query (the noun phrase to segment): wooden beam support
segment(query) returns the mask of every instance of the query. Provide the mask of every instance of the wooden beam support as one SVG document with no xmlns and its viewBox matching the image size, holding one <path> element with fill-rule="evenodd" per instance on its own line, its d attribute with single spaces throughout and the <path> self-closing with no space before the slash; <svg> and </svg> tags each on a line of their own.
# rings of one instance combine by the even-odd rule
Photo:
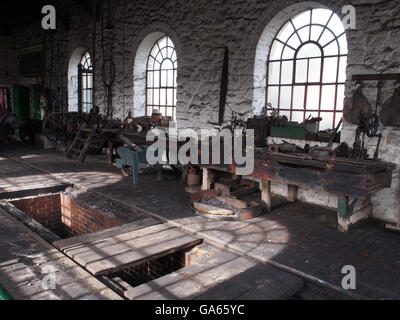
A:
<svg viewBox="0 0 400 320">
<path fill-rule="evenodd" d="M 385 74 L 357 74 L 352 76 L 352 80 L 355 81 L 383 81 L 394 80 L 392 81 L 400 80 L 400 73 L 389 73 Z"/>
<path fill-rule="evenodd" d="M 271 181 L 267 180 L 262 180 L 261 187 L 261 197 L 262 205 L 269 213 L 271 210 L 272 205 L 271 190 Z"/>
<path fill-rule="evenodd" d="M 338 220 L 339 228 L 338 228 L 340 232 L 347 232 L 350 226 L 355 224 L 364 219 L 368 219 L 372 214 L 372 208 L 371 199 L 369 198 L 365 200 L 355 199 L 351 202 L 349 197 L 338 197 Z"/>
<path fill-rule="evenodd" d="M 203 170 L 203 175 L 202 188 L 203 192 L 205 190 L 210 190 L 211 188 L 211 170 L 207 168 L 204 167 Z"/>
<path fill-rule="evenodd" d="M 296 202 L 298 198 L 298 187 L 293 185 L 288 185 L 287 201 L 288 200 L 290 202 Z"/>
</svg>

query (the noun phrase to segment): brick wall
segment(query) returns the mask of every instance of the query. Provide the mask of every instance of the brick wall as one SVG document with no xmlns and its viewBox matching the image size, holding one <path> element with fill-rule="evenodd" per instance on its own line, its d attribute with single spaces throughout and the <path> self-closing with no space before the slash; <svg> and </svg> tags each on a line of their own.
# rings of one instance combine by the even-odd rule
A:
<svg viewBox="0 0 400 320">
<path fill-rule="evenodd" d="M 86 207 L 80 203 L 76 200 L 62 194 L 61 197 L 61 210 L 62 212 L 61 221 L 64 226 L 65 230 L 66 236 L 72 236 L 86 234 L 113 227 L 122 225 L 123 223 L 120 221 L 107 216 L 93 209 Z"/>
<path fill-rule="evenodd" d="M 122 225 L 122 222 L 107 216 L 93 209 L 88 208 L 67 196 L 60 194 L 46 196 L 22 199 L 10 202 L 13 205 L 37 221 L 49 230 L 63 238 L 90 233 L 109 228 Z"/>
<path fill-rule="evenodd" d="M 61 214 L 61 209 L 60 196 L 61 195 L 57 194 L 45 196 L 32 198 L 26 198 L 11 202 L 13 205 L 37 221 L 45 227 L 50 230 L 56 233 L 60 230 Z"/>
</svg>

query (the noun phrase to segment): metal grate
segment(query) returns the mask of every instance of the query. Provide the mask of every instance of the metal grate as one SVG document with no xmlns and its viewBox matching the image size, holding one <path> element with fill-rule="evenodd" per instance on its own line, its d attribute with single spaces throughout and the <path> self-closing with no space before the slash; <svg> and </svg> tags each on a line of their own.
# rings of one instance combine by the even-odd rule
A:
<svg viewBox="0 0 400 320">
<path fill-rule="evenodd" d="M 172 254 L 126 269 L 110 275 L 108 277 L 111 279 L 120 278 L 131 286 L 135 287 L 159 278 L 179 270 L 186 266 L 185 257 L 185 252 L 179 251 Z"/>
</svg>

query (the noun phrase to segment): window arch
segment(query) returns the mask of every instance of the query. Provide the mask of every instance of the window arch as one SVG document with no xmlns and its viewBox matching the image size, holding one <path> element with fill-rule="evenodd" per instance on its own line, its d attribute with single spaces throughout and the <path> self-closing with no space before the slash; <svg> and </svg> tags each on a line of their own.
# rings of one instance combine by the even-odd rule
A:
<svg viewBox="0 0 400 320">
<path fill-rule="evenodd" d="M 85 52 L 82 57 L 80 63 L 78 67 L 79 71 L 79 93 L 80 91 L 79 100 L 79 110 L 88 114 L 92 108 L 93 102 L 93 69 L 91 57 L 89 52 Z"/>
<path fill-rule="evenodd" d="M 310 116 L 323 118 L 320 129 L 335 128 L 342 117 L 347 65 L 347 41 L 344 27 L 340 19 L 333 11 L 326 9 L 312 9 L 304 12 L 287 21 L 276 35 L 272 43 L 267 61 L 267 75 L 266 102 L 271 104 L 278 109 L 281 115 L 286 115 L 290 121 L 302 122 Z"/>
<path fill-rule="evenodd" d="M 169 116 L 173 119 L 175 119 L 176 112 L 177 64 L 177 54 L 173 43 L 168 36 L 164 36 L 157 41 L 151 50 L 148 59 L 146 72 L 147 76 L 146 85 L 146 115 L 150 116 L 156 108 L 165 116 Z"/>
</svg>

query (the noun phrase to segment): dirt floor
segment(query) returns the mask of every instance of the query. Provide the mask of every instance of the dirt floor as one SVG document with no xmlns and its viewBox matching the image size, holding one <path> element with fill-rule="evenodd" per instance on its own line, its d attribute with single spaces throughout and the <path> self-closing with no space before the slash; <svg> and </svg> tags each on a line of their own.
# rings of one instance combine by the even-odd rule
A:
<svg viewBox="0 0 400 320">
<path fill-rule="evenodd" d="M 110 206 L 110 210 L 118 208 L 120 219 L 129 223 L 133 214 L 152 216 L 202 237 L 205 241 L 261 261 L 279 265 L 285 268 L 291 268 L 310 276 L 340 287 L 343 277 L 342 268 L 347 265 L 355 266 L 357 273 L 357 289 L 353 292 L 374 299 L 400 299 L 400 234 L 385 231 L 382 223 L 372 220 L 363 222 L 354 227 L 349 233 L 344 234 L 337 231 L 337 223 L 336 212 L 320 207 L 298 202 L 279 207 L 268 214 L 248 221 L 221 221 L 209 220 L 195 215 L 190 207 L 189 197 L 185 192 L 185 187 L 179 181 L 180 177 L 169 171 L 164 172 L 164 181 L 157 183 L 155 172 L 149 171 L 139 175 L 139 185 L 132 185 L 132 178 L 122 176 L 120 170 L 108 164 L 105 156 L 89 157 L 84 164 L 65 159 L 62 154 L 53 151 L 43 150 L 24 145 L 8 147 L 0 153 L 0 174 L 3 179 L 0 189 L 5 194 L 20 184 L 19 180 L 24 179 L 24 185 L 27 189 L 29 184 L 36 185 L 38 177 L 50 185 L 56 180 L 60 183 L 73 184 L 84 192 L 78 196 L 97 206 L 105 207 Z M 274 200 L 279 202 L 279 197 Z"/>
</svg>

